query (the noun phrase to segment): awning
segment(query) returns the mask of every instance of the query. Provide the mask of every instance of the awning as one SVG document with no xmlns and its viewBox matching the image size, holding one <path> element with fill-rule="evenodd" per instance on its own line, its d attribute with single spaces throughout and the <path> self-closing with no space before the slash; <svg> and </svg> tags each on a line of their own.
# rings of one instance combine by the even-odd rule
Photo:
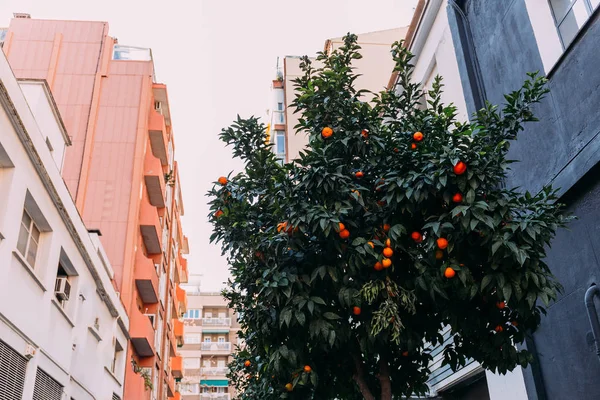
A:
<svg viewBox="0 0 600 400">
<path fill-rule="evenodd" d="M 204 333 L 228 333 L 231 331 L 228 329 L 207 329 L 205 328 L 201 331 Z"/>
<path fill-rule="evenodd" d="M 225 387 L 229 386 L 228 380 L 226 379 L 224 380 L 201 380 L 200 383 L 201 386 L 208 386 Z"/>
</svg>

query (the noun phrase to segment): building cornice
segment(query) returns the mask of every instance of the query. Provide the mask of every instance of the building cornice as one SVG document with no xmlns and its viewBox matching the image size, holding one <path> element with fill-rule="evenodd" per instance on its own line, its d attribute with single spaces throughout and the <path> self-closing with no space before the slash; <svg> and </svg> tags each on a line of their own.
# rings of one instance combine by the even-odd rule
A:
<svg viewBox="0 0 600 400">
<path fill-rule="evenodd" d="M 108 295 L 101 278 L 91 259 L 90 255 L 85 247 L 84 243 L 75 226 L 45 166 L 12 100 L 4 83 L 0 79 L 0 102 L 5 110 L 28 156 L 59 214 L 77 247 L 85 263 L 97 286 L 97 292 L 110 311 L 112 317 L 117 318 L 121 330 L 127 335 L 127 328 L 110 296 Z"/>
</svg>

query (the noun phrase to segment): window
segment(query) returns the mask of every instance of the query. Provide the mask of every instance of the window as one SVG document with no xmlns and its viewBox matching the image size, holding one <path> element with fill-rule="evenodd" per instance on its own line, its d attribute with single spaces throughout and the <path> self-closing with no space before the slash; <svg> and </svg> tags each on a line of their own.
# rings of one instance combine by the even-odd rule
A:
<svg viewBox="0 0 600 400">
<path fill-rule="evenodd" d="M 225 368 L 226 366 L 226 361 L 224 359 L 221 359 L 217 360 L 217 367 L 221 368 Z"/>
<path fill-rule="evenodd" d="M 567 48 L 571 43 L 590 16 L 596 7 L 600 4 L 600 0 L 549 0 L 552 10 L 557 28 L 562 42 L 563 48 Z"/>
<path fill-rule="evenodd" d="M 179 390 L 182 396 L 183 395 L 189 395 L 200 394 L 200 386 L 197 382 L 196 384 L 182 384 L 179 386 Z"/>
<path fill-rule="evenodd" d="M 35 264 L 40 236 L 40 231 L 29 214 L 24 210 L 21 223 L 20 231 L 18 239 L 17 248 L 20 252 L 32 268 Z"/>
<path fill-rule="evenodd" d="M 225 341 L 225 337 L 223 336 L 219 336 L 218 338 L 218 342 L 220 343 L 224 343 Z"/>
<path fill-rule="evenodd" d="M 212 312 L 205 312 L 204 314 L 204 318 L 212 318 Z"/>
<path fill-rule="evenodd" d="M 200 310 L 198 309 L 190 309 L 184 314 L 183 318 L 186 319 L 200 319 Z"/>
<path fill-rule="evenodd" d="M 276 156 L 282 160 L 285 158 L 285 132 L 283 131 L 276 131 Z"/>
<path fill-rule="evenodd" d="M 206 336 L 204 339 L 204 342 L 207 343 L 211 343 L 212 340 L 210 336 Z"/>
<path fill-rule="evenodd" d="M 183 361 L 183 365 L 184 369 L 199 369 L 200 367 L 200 358 L 184 358 Z"/>
<path fill-rule="evenodd" d="M 195 334 L 191 333 L 189 334 L 185 334 L 184 336 L 184 340 L 185 344 L 200 344 L 201 342 L 201 335 L 199 334 Z"/>
<path fill-rule="evenodd" d="M 167 277 L 165 272 L 161 269 L 160 271 L 159 284 L 159 297 L 160 303 L 164 305 L 166 289 L 167 289 Z"/>
<path fill-rule="evenodd" d="M 27 360 L 14 350 L 2 341 L 0 339 L 0 393 L 8 399 L 21 399 L 23 395 L 23 391 L 27 366 Z"/>
<path fill-rule="evenodd" d="M 154 371 L 153 382 L 152 396 L 154 400 L 157 399 L 158 395 L 158 384 L 159 370 L 157 366 Z"/>
<path fill-rule="evenodd" d="M 38 368 L 37 370 L 32 400 L 61 400 L 63 393 L 63 386 L 61 385 L 49 375 L 42 370 Z"/>
<path fill-rule="evenodd" d="M 111 369 L 110 369 L 113 374 L 117 374 L 118 369 L 119 369 L 121 357 L 123 353 L 123 348 L 117 340 L 115 340 L 115 345 L 113 358 L 111 364 Z"/>
<path fill-rule="evenodd" d="M 71 284 L 69 280 L 69 277 L 62 263 L 59 263 L 56 280 L 55 287 L 55 298 L 64 309 L 70 297 L 71 288 Z"/>
<path fill-rule="evenodd" d="M 159 356 L 161 356 L 162 343 L 163 329 L 163 321 L 162 317 L 160 313 L 158 313 L 157 318 L 156 334 L 155 341 L 155 347 Z"/>
<path fill-rule="evenodd" d="M 278 111 L 283 111 L 283 104 L 282 102 L 278 102 Z"/>
</svg>

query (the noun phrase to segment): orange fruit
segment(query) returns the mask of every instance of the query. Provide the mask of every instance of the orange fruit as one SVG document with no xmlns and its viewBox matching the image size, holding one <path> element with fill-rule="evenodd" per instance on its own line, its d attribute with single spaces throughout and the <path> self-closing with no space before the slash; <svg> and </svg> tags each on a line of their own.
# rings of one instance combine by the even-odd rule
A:
<svg viewBox="0 0 600 400">
<path fill-rule="evenodd" d="M 345 230 L 345 226 L 344 224 L 340 222 L 338 225 L 338 231 L 340 232 L 344 230 Z"/>
<path fill-rule="evenodd" d="M 386 239 L 385 244 L 386 247 L 391 247 L 391 241 L 388 237 L 388 239 Z"/>
<path fill-rule="evenodd" d="M 504 329 L 503 328 L 501 325 L 497 325 L 499 326 L 496 326 L 495 331 L 498 333 L 503 332 Z"/>
<path fill-rule="evenodd" d="M 437 245 L 439 249 L 443 250 L 447 248 L 448 247 L 448 243 L 447 239 L 443 238 L 439 238 L 438 240 L 437 238 Z"/>
<path fill-rule="evenodd" d="M 328 127 L 324 127 L 322 130 L 322 135 L 324 138 L 328 138 L 332 136 L 333 132 L 332 128 Z"/>
<path fill-rule="evenodd" d="M 246 367 L 250 367 L 251 364 L 250 360 L 246 360 L 244 363 L 245 368 Z"/>
<path fill-rule="evenodd" d="M 497 308 L 502 310 L 503 309 L 507 306 L 506 305 L 504 301 L 500 301 L 496 303 L 496 306 Z"/>
<path fill-rule="evenodd" d="M 388 258 L 391 258 L 393 255 L 393 250 L 391 248 L 387 247 L 383 249 L 383 255 Z"/>
<path fill-rule="evenodd" d="M 353 314 L 356 315 L 360 315 L 361 313 L 361 308 L 357 306 L 354 306 L 353 309 Z"/>
<path fill-rule="evenodd" d="M 418 243 L 422 242 L 423 238 L 422 234 L 420 232 L 416 231 L 415 231 L 411 233 L 411 237 L 414 241 Z"/>
<path fill-rule="evenodd" d="M 364 174 L 362 171 L 358 171 L 355 173 L 355 177 L 360 179 L 361 178 L 365 175 Z"/>
<path fill-rule="evenodd" d="M 371 241 L 369 241 L 368 244 L 373 250 L 375 246 L 373 242 Z"/>
<path fill-rule="evenodd" d="M 282 222 L 277 225 L 277 232 L 279 233 L 283 231 L 287 230 L 287 222 Z"/>
<path fill-rule="evenodd" d="M 389 231 L 391 227 L 390 225 L 386 223 L 386 224 L 383 225 L 383 228 L 384 232 L 387 232 L 385 233 L 389 232 Z"/>
<path fill-rule="evenodd" d="M 347 229 L 343 229 L 339 234 L 340 238 L 344 239 L 348 239 L 350 237 L 350 233 Z"/>
<path fill-rule="evenodd" d="M 465 173 L 467 168 L 467 166 L 463 161 L 459 161 L 453 168 L 453 172 L 457 175 L 461 175 Z"/>
<path fill-rule="evenodd" d="M 453 278 L 456 274 L 456 272 L 453 268 L 449 267 L 447 267 L 444 273 L 444 276 L 449 279 Z"/>
<path fill-rule="evenodd" d="M 369 137 L 369 131 L 367 129 L 363 129 L 361 132 L 361 136 L 366 139 L 367 138 Z"/>
<path fill-rule="evenodd" d="M 309 373 L 313 370 L 312 369 L 309 365 L 305 365 L 304 368 L 304 372 Z"/>
<path fill-rule="evenodd" d="M 226 185 L 228 183 L 228 179 L 226 177 L 222 176 L 218 178 L 218 183 L 222 185 Z"/>
<path fill-rule="evenodd" d="M 383 267 L 382 263 L 378 261 L 378 262 L 375 263 L 374 268 L 376 271 L 380 271 L 384 268 Z"/>
<path fill-rule="evenodd" d="M 214 217 L 217 218 L 221 217 L 224 213 L 223 211 L 219 209 L 220 210 L 218 210 L 214 213 Z"/>
<path fill-rule="evenodd" d="M 285 389 L 289 392 L 293 391 L 293 385 L 292 383 L 288 383 L 285 385 Z"/>
<path fill-rule="evenodd" d="M 384 258 L 382 261 L 382 264 L 383 268 L 387 269 L 388 268 L 392 265 L 392 261 L 388 258 Z"/>
<path fill-rule="evenodd" d="M 397 152 L 398 154 L 399 150 L 398 148 L 394 148 L 393 150 L 396 154 Z"/>
<path fill-rule="evenodd" d="M 443 259 L 444 254 L 443 251 L 439 250 L 438 250 L 435 252 L 435 256 L 436 260 L 439 260 Z"/>
<path fill-rule="evenodd" d="M 401 354 L 405 357 L 408 357 L 409 353 L 408 351 L 405 351 Z"/>
<path fill-rule="evenodd" d="M 417 148 L 417 144 L 415 143 L 411 143 L 411 146 L 410 146 L 412 150 L 416 150 Z"/>
<path fill-rule="evenodd" d="M 463 195 L 461 193 L 457 193 L 453 195 L 452 200 L 453 202 L 457 203 L 461 203 L 463 200 Z"/>
<path fill-rule="evenodd" d="M 413 139 L 418 142 L 422 141 L 424 137 L 423 133 L 421 132 L 417 132 L 413 134 Z"/>
</svg>

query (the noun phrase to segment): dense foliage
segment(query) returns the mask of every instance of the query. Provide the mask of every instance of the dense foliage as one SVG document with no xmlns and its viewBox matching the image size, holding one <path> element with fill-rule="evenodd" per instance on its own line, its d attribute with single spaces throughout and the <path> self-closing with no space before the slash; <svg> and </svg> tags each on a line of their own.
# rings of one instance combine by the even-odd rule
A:
<svg viewBox="0 0 600 400">
<path fill-rule="evenodd" d="M 428 349 L 444 342 L 440 331 L 448 325 L 454 338 L 445 344 L 444 362 L 457 369 L 470 357 L 482 363 L 485 368 L 503 373 L 531 361 L 530 354 L 513 346 L 538 327 L 545 306 L 560 289 L 543 260 L 546 246 L 567 219 L 561 215 L 553 190 L 546 187 L 536 195 L 503 188 L 510 141 L 516 138 L 524 122 L 535 121 L 530 107 L 545 95 L 544 79 L 532 74 L 521 89 L 506 96 L 504 109 L 489 105 L 466 123 L 457 122 L 455 106 L 442 104 L 442 85 L 440 77 L 425 94 L 412 79 L 411 54 L 398 42 L 391 48 L 399 78 L 398 87 L 379 93 L 370 104 L 361 100 L 363 92 L 355 90 L 352 60 L 361 58 L 355 35 L 347 35 L 343 46 L 328 56 L 320 52 L 317 67 L 306 57 L 301 65 L 305 75 L 296 81 L 297 97 L 292 106 L 301 116 L 297 134 L 308 134 L 309 146 L 294 163 L 280 165 L 265 138 L 265 128 L 256 118 L 240 119 L 220 135 L 244 163 L 245 171 L 227 179 L 223 177 L 211 192 L 213 240 L 221 242 L 231 267 L 232 279 L 225 294 L 239 315 L 246 347 L 235 356 L 231 376 L 243 399 L 383 399 L 425 392 L 432 357 Z"/>
</svg>

